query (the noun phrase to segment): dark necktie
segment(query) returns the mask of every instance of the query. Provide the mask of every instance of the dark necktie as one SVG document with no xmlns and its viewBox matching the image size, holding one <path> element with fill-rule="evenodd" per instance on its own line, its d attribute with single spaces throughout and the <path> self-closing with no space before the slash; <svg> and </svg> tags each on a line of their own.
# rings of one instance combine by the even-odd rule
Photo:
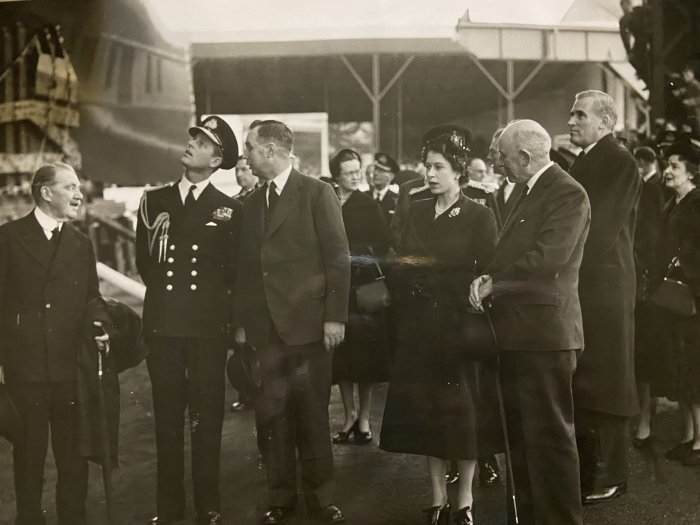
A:
<svg viewBox="0 0 700 525">
<path fill-rule="evenodd" d="M 185 209 L 189 209 L 193 207 L 195 205 L 196 201 L 194 194 L 194 192 L 196 188 L 194 184 L 190 186 L 189 191 L 185 199 L 184 204 Z"/>
<path fill-rule="evenodd" d="M 50 246 L 50 258 L 51 264 L 54 259 L 57 252 L 58 247 L 60 240 L 60 231 L 57 225 L 51 232 L 51 237 L 48 241 Z"/>
<path fill-rule="evenodd" d="M 277 195 L 276 186 L 273 180 L 268 183 L 268 212 L 271 214 L 279 198 L 278 193 Z"/>
<path fill-rule="evenodd" d="M 573 164 L 571 167 L 572 168 L 581 162 L 581 161 L 586 154 L 585 150 L 582 150 L 578 155 Z"/>
</svg>

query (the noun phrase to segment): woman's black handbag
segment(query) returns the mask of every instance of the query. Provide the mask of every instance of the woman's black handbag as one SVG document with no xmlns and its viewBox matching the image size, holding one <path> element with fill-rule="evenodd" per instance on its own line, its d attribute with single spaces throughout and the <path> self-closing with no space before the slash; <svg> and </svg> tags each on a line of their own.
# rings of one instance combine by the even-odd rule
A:
<svg viewBox="0 0 700 525">
<path fill-rule="evenodd" d="M 379 276 L 369 283 L 357 286 L 355 290 L 357 307 L 360 312 L 371 313 L 379 311 L 387 307 L 391 304 L 391 296 L 387 286 L 385 277 L 378 262 L 374 259 L 374 264 L 378 272 Z M 370 254 L 373 255 L 373 249 L 369 248 Z"/>
<path fill-rule="evenodd" d="M 671 262 L 666 276 L 661 284 L 651 296 L 650 301 L 654 304 L 676 315 L 683 317 L 693 317 L 697 312 L 695 297 L 693 291 L 687 284 L 669 277 L 677 262 L 677 258 L 674 258 Z"/>
</svg>

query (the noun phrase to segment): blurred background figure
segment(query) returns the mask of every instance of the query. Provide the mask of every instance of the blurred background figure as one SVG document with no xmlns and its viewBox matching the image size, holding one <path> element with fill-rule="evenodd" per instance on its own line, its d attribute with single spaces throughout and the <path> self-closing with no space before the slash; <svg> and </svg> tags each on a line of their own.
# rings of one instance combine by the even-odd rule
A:
<svg viewBox="0 0 700 525">
<path fill-rule="evenodd" d="M 661 176 L 657 170 L 657 159 L 654 150 L 649 147 L 644 146 L 636 149 L 634 153 L 639 175 L 643 182 L 638 211 L 634 242 L 634 252 L 637 287 L 635 314 L 635 372 L 640 403 L 640 415 L 633 443 L 636 449 L 652 444 L 651 417 L 652 413 L 651 384 L 654 383 L 656 390 L 665 370 L 660 332 L 658 324 L 658 310 L 647 301 L 651 292 L 650 285 L 657 275 L 656 260 L 656 250 L 658 242 L 661 211 L 664 204 L 664 192 Z"/>
<path fill-rule="evenodd" d="M 357 286 L 371 282 L 379 276 L 375 264 L 386 255 L 390 247 L 389 232 L 379 202 L 358 190 L 361 179 L 361 158 L 354 150 L 343 149 L 330 161 L 330 169 L 342 207 L 343 220 L 350 248 L 351 266 L 351 292 L 349 302 L 349 315 L 344 342 L 335 350 L 333 357 L 333 383 L 338 384 L 345 413 L 345 421 L 341 430 L 334 434 L 333 442 L 337 444 L 349 442 L 353 436 L 356 444 L 371 443 L 370 412 L 372 387 L 373 383 L 387 381 L 389 376 L 389 349 L 384 311 L 369 313 L 359 311 L 354 291 Z M 357 386 L 359 401 L 359 411 L 355 404 L 354 393 L 355 382 Z"/>
<path fill-rule="evenodd" d="M 399 170 L 399 166 L 395 159 L 385 153 L 375 153 L 371 182 L 368 177 L 368 182 L 370 186 L 368 193 L 374 200 L 378 201 L 383 212 L 386 224 L 390 224 L 396 206 L 398 194 L 390 188 Z"/>
<path fill-rule="evenodd" d="M 235 168 L 235 174 L 237 183 L 241 188 L 238 194 L 234 195 L 234 199 L 241 201 L 247 198 L 259 185 L 258 178 L 253 174 L 251 169 L 245 156 L 240 156 L 237 161 Z"/>
</svg>

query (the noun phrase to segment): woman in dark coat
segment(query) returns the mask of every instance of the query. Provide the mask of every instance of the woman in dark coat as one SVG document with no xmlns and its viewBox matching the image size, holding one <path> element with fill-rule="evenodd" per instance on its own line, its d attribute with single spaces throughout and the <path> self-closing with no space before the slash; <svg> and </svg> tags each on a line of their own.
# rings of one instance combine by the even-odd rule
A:
<svg viewBox="0 0 700 525">
<path fill-rule="evenodd" d="M 676 144 L 667 151 L 668 166 L 664 172 L 664 182 L 676 195 L 667 202 L 662 214 L 663 219 L 659 250 L 659 268 L 670 268 L 670 278 L 689 284 L 697 299 L 700 294 L 700 191 L 696 186 L 700 156 L 689 144 Z M 684 317 L 667 312 L 663 324 L 669 352 L 672 397 L 678 400 L 684 420 L 684 433 L 681 442 L 665 453 L 667 458 L 678 460 L 688 466 L 700 465 L 700 314 Z"/>
<path fill-rule="evenodd" d="M 382 426 L 380 447 L 386 451 L 424 455 L 427 459 L 433 493 L 432 506 L 426 510 L 428 524 L 446 524 L 450 513 L 446 489 L 446 460 L 457 460 L 460 475 L 455 522 L 461 525 L 471 523 L 472 485 L 477 455 L 476 443 L 477 439 L 474 374 L 474 363 L 463 358 L 458 347 L 462 313 L 469 308 L 467 294 L 469 283 L 491 260 L 496 242 L 496 223 L 493 211 L 461 195 L 459 184 L 467 163 L 466 130 L 457 126 L 442 126 L 429 131 L 424 138 L 423 159 L 427 170 L 426 179 L 434 198 L 412 202 L 400 244 L 396 276 L 400 294 L 397 349 Z"/>
<path fill-rule="evenodd" d="M 366 444 L 372 441 L 369 415 L 373 383 L 387 381 L 389 371 L 389 353 L 384 312 L 365 313 L 358 310 L 355 292 L 357 286 L 370 282 L 380 275 L 374 263 L 386 255 L 390 245 L 389 231 L 378 203 L 369 196 L 358 190 L 361 179 L 361 164 L 359 155 L 352 150 L 343 149 L 331 160 L 330 167 L 332 176 L 337 185 L 337 191 L 342 207 L 343 219 L 351 253 L 351 281 L 352 291 L 350 295 L 349 316 L 344 343 L 335 350 L 333 361 L 333 382 L 338 384 L 345 411 L 345 422 L 342 429 L 333 436 L 333 443 L 347 443 L 353 435 L 355 443 Z M 359 415 L 354 402 L 354 382 L 358 385 Z"/>
</svg>

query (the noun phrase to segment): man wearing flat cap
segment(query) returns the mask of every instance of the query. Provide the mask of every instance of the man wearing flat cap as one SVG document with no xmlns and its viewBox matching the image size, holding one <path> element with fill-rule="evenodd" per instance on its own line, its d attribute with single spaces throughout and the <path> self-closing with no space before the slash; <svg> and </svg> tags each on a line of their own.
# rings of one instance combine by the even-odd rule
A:
<svg viewBox="0 0 700 525">
<path fill-rule="evenodd" d="M 390 224 L 396 207 L 398 196 L 390 187 L 396 175 L 399 171 L 399 166 L 395 159 L 385 153 L 375 153 L 372 178 L 369 182 L 371 187 L 367 193 L 379 202 L 381 208 L 385 218 L 386 224 Z"/>
<path fill-rule="evenodd" d="M 190 138 L 180 160 L 185 172 L 177 182 L 145 193 L 140 206 L 137 230 L 137 267 L 147 288 L 143 312 L 144 328 L 151 351 L 147 361 L 152 387 L 157 451 L 157 515 L 148 522 L 154 525 L 167 524 L 184 519 L 185 512 L 184 461 L 185 408 L 189 413 L 194 501 L 199 524 L 213 525 L 223 523 L 220 512 L 219 471 L 222 422 L 224 413 L 225 371 L 228 329 L 231 318 L 233 285 L 240 220 L 240 204 L 215 188 L 208 179 L 218 168 L 233 168 L 238 158 L 238 144 L 230 127 L 219 117 L 209 116 L 200 125 L 189 129 Z"/>
</svg>

